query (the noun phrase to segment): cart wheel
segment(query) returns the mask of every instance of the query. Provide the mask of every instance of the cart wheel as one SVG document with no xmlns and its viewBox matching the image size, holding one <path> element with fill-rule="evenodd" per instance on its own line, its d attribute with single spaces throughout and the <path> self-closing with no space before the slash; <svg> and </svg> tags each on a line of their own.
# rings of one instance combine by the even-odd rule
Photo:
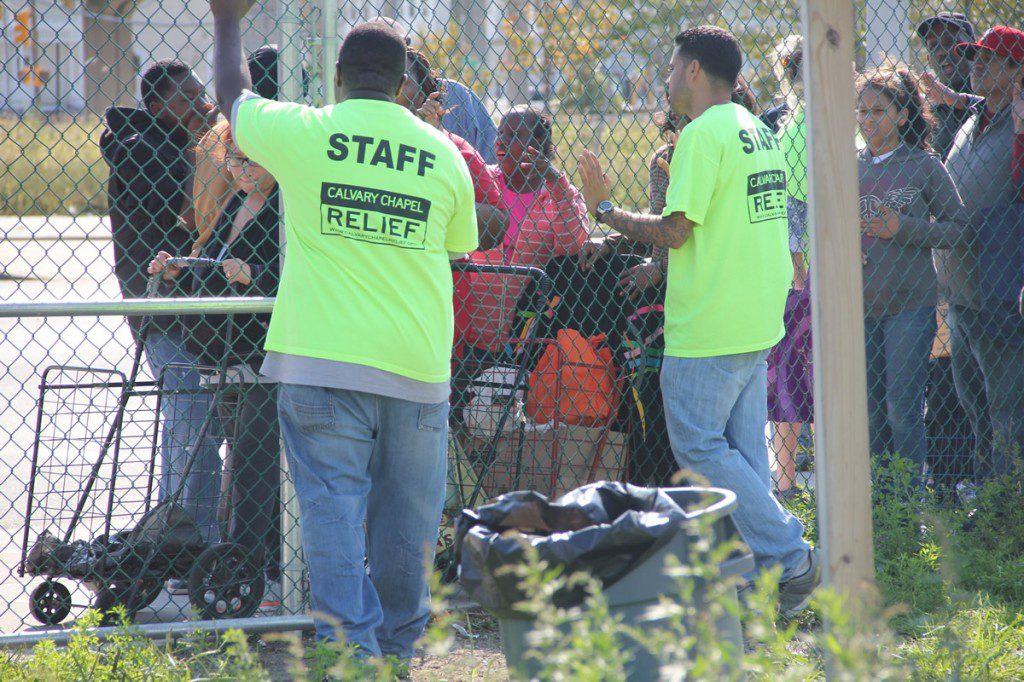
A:
<svg viewBox="0 0 1024 682">
<path fill-rule="evenodd" d="M 129 620 L 133 620 L 139 611 L 151 605 L 157 598 L 163 590 L 163 583 L 158 578 L 145 578 L 133 582 L 121 581 L 113 582 L 102 586 L 97 593 L 92 606 L 103 614 L 101 625 L 117 625 L 112 609 L 119 604 L 123 606 Z"/>
<path fill-rule="evenodd" d="M 191 603 L 201 619 L 248 618 L 258 609 L 264 594 L 265 582 L 262 567 L 246 556 L 245 550 L 238 544 L 221 543 L 210 547 L 200 555 L 190 572 L 188 579 Z"/>
<path fill-rule="evenodd" d="M 30 612 L 35 619 L 46 625 L 56 625 L 63 621 L 70 613 L 72 604 L 70 590 L 60 582 L 49 580 L 44 582 L 34 589 L 30 597 Z"/>
</svg>

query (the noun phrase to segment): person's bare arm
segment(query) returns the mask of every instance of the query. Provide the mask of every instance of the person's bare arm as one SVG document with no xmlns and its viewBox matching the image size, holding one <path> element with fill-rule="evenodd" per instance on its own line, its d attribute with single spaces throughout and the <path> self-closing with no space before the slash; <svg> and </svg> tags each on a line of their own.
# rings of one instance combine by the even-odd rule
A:
<svg viewBox="0 0 1024 682">
<path fill-rule="evenodd" d="M 630 213 L 619 209 L 615 209 L 603 218 L 603 223 L 629 238 L 639 242 L 666 248 L 680 248 L 687 240 L 692 233 L 694 223 L 686 218 L 684 214 L 679 212 L 666 216 Z M 589 213 L 594 214 L 598 205 L 611 197 L 611 182 L 604 172 L 598 159 L 592 152 L 584 151 L 579 158 L 579 169 L 581 177 L 581 187 Z"/>
<path fill-rule="evenodd" d="M 252 87 L 243 52 L 240 22 L 251 7 L 251 0 L 210 0 L 210 5 L 214 20 L 213 73 L 216 97 L 220 109 L 230 118 L 233 105 L 243 91 Z"/>
<path fill-rule="evenodd" d="M 634 241 L 670 249 L 676 249 L 682 247 L 692 234 L 694 223 L 686 218 L 684 213 L 674 213 L 668 216 L 661 216 L 630 213 L 619 209 L 615 209 L 603 218 L 603 223 Z"/>
<path fill-rule="evenodd" d="M 479 249 L 486 250 L 497 247 L 503 242 L 509 223 L 509 213 L 505 210 L 486 203 L 476 203 L 476 210 L 479 238 Z"/>
</svg>

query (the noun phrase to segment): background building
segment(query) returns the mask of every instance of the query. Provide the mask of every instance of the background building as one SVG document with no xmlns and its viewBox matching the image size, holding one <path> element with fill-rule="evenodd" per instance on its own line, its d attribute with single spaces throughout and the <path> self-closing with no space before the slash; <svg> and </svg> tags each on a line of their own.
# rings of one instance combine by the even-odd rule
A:
<svg viewBox="0 0 1024 682">
<path fill-rule="evenodd" d="M 212 34 L 207 0 L 67 0 L 32 0 L 20 6 L 0 5 L 0 24 L 3 34 L 0 44 L 0 108 L 20 112 L 29 109 L 76 111 L 87 108 L 100 112 L 112 103 L 129 104 L 138 100 L 138 75 L 154 60 L 174 57 L 195 65 L 199 78 L 209 81 Z M 402 0 L 344 3 L 338 16 L 339 37 L 360 21 L 383 14 L 397 18 L 413 30 L 419 44 L 424 38 L 440 36 L 450 26 L 460 26 L 459 51 L 468 67 L 476 72 L 493 69 L 500 55 L 493 47 L 501 12 L 497 4 L 484 5 L 468 0 L 429 2 Z M 247 50 L 280 41 L 277 0 L 264 0 L 254 5 L 243 38 Z M 293 6 L 300 16 L 306 38 L 302 44 L 308 64 L 319 63 L 319 3 L 297 0 Z"/>
</svg>

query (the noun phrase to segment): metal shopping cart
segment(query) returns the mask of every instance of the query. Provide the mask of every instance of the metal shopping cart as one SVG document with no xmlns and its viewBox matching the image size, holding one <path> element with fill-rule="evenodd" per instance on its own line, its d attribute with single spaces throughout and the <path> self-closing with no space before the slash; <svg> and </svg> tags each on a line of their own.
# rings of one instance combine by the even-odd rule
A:
<svg viewBox="0 0 1024 682">
<path fill-rule="evenodd" d="M 75 579 L 95 594 L 91 606 L 103 612 L 108 622 L 113 608 L 121 605 L 130 618 L 154 602 L 168 579 L 187 579 L 191 604 L 201 618 L 237 618 L 250 616 L 258 607 L 264 591 L 264 574 L 237 544 L 206 544 L 195 524 L 178 504 L 200 447 L 213 422 L 225 388 L 224 367 L 196 368 L 219 373 L 219 383 L 197 390 L 211 392 L 213 407 L 203 416 L 196 442 L 191 442 L 180 484 L 162 502 L 153 500 L 162 402 L 181 392 L 164 389 L 166 372 L 176 367 L 164 367 L 155 381 L 139 381 L 144 342 L 152 326 L 152 318 L 145 318 L 138 335 L 130 373 L 99 367 L 51 366 L 43 371 L 40 387 L 19 575 L 41 576 L 44 580 L 30 595 L 31 616 L 48 626 L 62 622 L 73 609 L 71 590 L 58 579 Z M 168 263 L 179 267 L 220 266 L 220 262 L 198 258 L 173 258 Z M 152 277 L 146 297 L 155 294 L 160 276 Z M 229 346 L 235 322 L 229 314 L 226 335 Z M 31 546 L 32 527 L 43 529 Z"/>
<path fill-rule="evenodd" d="M 454 271 L 518 282 L 512 296 L 519 301 L 509 333 L 501 339 L 503 350 L 482 356 L 467 349 L 453 373 L 452 413 L 449 443 L 448 491 L 435 564 L 448 579 L 454 576 L 452 519 L 465 508 L 475 506 L 488 497 L 513 490 L 532 489 L 553 496 L 593 480 L 622 478 L 625 465 L 624 442 L 611 447 L 613 439 L 624 440 L 611 430 L 614 414 L 605 423 L 586 425 L 563 423 L 558 415 L 542 425 L 529 418 L 525 409 L 530 398 L 530 377 L 542 354 L 558 351 L 557 339 L 538 336 L 539 320 L 557 304 L 549 275 L 539 268 L 470 263 L 454 263 Z M 502 314 L 496 307 L 476 312 L 485 317 Z M 561 395 L 562 384 L 556 383 L 550 390 L 556 402 Z M 475 299 L 471 305 L 490 306 Z"/>
</svg>

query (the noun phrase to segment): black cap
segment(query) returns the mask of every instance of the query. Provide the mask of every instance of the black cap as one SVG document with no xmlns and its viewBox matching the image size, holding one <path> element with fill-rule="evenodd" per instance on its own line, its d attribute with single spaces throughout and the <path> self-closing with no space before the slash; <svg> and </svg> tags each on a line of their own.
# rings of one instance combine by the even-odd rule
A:
<svg viewBox="0 0 1024 682">
<path fill-rule="evenodd" d="M 958 29 L 963 31 L 973 40 L 975 33 L 973 25 L 964 14 L 954 12 L 944 11 L 921 22 L 916 31 L 917 35 L 923 39 L 931 31 L 943 25 Z"/>
<path fill-rule="evenodd" d="M 266 99 L 277 100 L 279 93 L 279 50 L 276 44 L 263 45 L 248 56 L 247 61 L 254 92 Z M 306 96 L 309 89 L 309 78 L 304 66 L 301 70 L 302 88 L 302 95 Z"/>
<path fill-rule="evenodd" d="M 274 100 L 278 99 L 279 87 L 278 71 L 279 53 L 277 45 L 266 45 L 259 48 L 250 54 L 247 60 L 254 92 L 266 99 Z"/>
</svg>

